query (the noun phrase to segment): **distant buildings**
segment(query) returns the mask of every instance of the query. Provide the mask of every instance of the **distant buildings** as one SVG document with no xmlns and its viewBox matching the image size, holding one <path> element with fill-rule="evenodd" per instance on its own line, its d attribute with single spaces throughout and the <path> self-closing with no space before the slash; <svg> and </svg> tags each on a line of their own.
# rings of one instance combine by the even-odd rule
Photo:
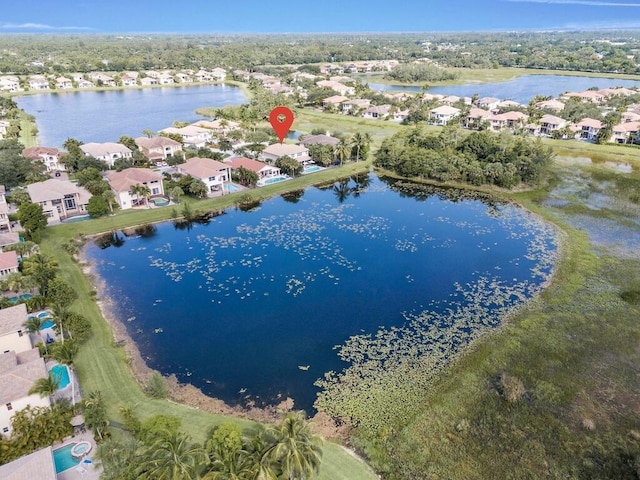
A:
<svg viewBox="0 0 640 480">
<path fill-rule="evenodd" d="M 80 149 L 87 155 L 103 161 L 109 166 L 109 168 L 113 167 L 116 160 L 122 158 L 132 158 L 132 151 L 127 147 L 119 143 L 107 142 L 105 143 L 89 143 L 80 145 Z"/>
</svg>

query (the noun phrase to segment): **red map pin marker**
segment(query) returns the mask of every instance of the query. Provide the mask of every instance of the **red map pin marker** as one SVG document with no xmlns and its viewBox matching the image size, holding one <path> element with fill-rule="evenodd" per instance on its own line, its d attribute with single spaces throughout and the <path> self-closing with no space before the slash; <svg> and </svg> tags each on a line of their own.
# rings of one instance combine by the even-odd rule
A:
<svg viewBox="0 0 640 480">
<path fill-rule="evenodd" d="M 294 120 L 293 112 L 288 108 L 284 106 L 277 106 L 271 112 L 269 118 L 270 123 L 281 143 L 282 144 L 292 125 Z"/>
</svg>

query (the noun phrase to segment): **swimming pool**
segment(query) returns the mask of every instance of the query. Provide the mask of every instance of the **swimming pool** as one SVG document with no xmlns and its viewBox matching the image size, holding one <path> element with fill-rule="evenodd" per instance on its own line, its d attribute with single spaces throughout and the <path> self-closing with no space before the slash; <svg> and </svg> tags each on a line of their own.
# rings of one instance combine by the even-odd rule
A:
<svg viewBox="0 0 640 480">
<path fill-rule="evenodd" d="M 49 318 L 50 316 L 50 314 L 48 312 L 44 311 L 41 312 L 36 315 L 40 318 Z"/>
<path fill-rule="evenodd" d="M 58 386 L 58 390 L 62 390 L 69 386 L 70 382 L 68 367 L 65 365 L 57 364 L 50 369 L 50 373 L 51 373 L 54 379 L 58 380 L 59 384 Z"/>
<path fill-rule="evenodd" d="M 55 324 L 53 320 L 49 319 L 44 322 L 41 327 L 40 330 L 43 330 L 48 328 L 52 328 Z"/>
<path fill-rule="evenodd" d="M 33 297 L 32 296 L 32 295 L 28 293 L 24 294 L 23 295 L 10 297 L 8 300 L 13 303 L 14 303 L 20 300 L 27 300 Z"/>
<path fill-rule="evenodd" d="M 263 186 L 277 183 L 288 180 L 291 178 L 288 176 L 283 175 L 279 175 L 277 176 L 271 177 L 259 180 L 257 184 L 259 186 Z"/>
<path fill-rule="evenodd" d="M 165 206 L 169 204 L 169 199 L 162 197 L 156 197 L 150 199 L 151 203 L 158 207 L 161 206 Z"/>
<path fill-rule="evenodd" d="M 227 192 L 231 192 L 230 193 L 239 191 L 240 189 L 239 187 L 233 184 L 225 184 L 225 186 L 224 187 Z"/>
<path fill-rule="evenodd" d="M 53 451 L 53 455 L 57 475 L 58 474 L 76 466 L 80 463 L 80 459 L 76 459 L 71 455 L 71 451 L 77 443 L 73 443 L 65 446 L 59 449 Z"/>
<path fill-rule="evenodd" d="M 69 218 L 65 220 L 63 220 L 63 223 L 74 223 L 84 221 L 89 219 L 92 217 L 89 215 L 80 215 L 82 216 L 77 216 Z"/>
<path fill-rule="evenodd" d="M 302 174 L 307 174 L 319 171 L 324 169 L 324 168 L 317 165 L 311 165 L 304 167 Z"/>
</svg>

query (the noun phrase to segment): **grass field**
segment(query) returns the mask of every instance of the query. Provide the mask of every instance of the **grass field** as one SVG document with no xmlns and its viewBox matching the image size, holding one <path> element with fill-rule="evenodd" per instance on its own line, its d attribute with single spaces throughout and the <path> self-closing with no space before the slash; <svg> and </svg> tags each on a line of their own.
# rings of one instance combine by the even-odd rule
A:
<svg viewBox="0 0 640 480">
<path fill-rule="evenodd" d="M 58 260 L 61 276 L 71 285 L 80 297 L 74 304 L 74 309 L 89 319 L 93 328 L 93 334 L 80 350 L 75 365 L 84 392 L 100 390 L 107 406 L 110 419 L 122 422 L 119 409 L 123 405 L 131 406 L 143 419 L 156 414 L 173 415 L 181 420 L 182 430 L 189 433 L 195 441 L 201 442 L 212 427 L 221 423 L 232 421 L 247 429 L 252 429 L 252 422 L 231 417 L 212 414 L 164 400 L 153 400 L 146 396 L 131 374 L 124 349 L 114 344 L 112 332 L 91 295 L 92 288 L 77 262 L 66 253 L 63 247 L 64 243 L 81 235 L 103 232 L 132 225 L 164 220 L 171 218 L 170 208 L 122 212 L 109 218 L 62 225 L 47 230 L 42 243 L 42 251 Z M 323 460 L 318 478 L 324 480 L 369 480 L 377 477 L 365 463 L 336 444 L 327 443 L 324 448 Z M 313 183 L 326 181 L 368 169 L 367 165 L 362 162 L 334 169 L 330 169 L 294 180 L 252 191 L 253 198 L 264 198 L 307 186 Z M 219 210 L 234 205 L 238 195 L 229 195 L 217 199 L 194 202 L 193 208 Z"/>
</svg>

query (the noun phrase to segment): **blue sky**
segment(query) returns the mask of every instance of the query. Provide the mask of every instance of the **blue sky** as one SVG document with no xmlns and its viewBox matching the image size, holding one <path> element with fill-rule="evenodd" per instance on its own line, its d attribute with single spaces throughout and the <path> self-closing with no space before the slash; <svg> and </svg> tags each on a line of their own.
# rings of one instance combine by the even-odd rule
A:
<svg viewBox="0 0 640 480">
<path fill-rule="evenodd" d="M 470 31 L 567 29 L 640 28 L 640 0 L 366 0 L 318 0 L 314 1 L 250 0 L 193 0 L 187 1 L 165 0 L 63 0 L 55 2 L 50 0 L 22 0 L 5 3 L 0 10 L 0 32 L 135 33 L 264 33 L 316 32 Z"/>
</svg>

